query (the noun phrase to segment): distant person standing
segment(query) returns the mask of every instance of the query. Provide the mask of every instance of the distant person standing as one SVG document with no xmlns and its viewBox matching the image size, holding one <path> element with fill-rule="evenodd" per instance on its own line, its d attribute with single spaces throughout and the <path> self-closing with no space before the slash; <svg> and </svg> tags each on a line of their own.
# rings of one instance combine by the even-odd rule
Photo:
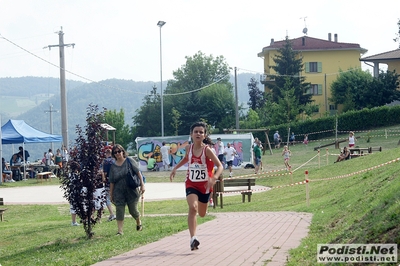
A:
<svg viewBox="0 0 400 266">
<path fill-rule="evenodd" d="M 47 152 L 44 152 L 43 159 L 42 157 L 41 163 L 42 165 L 46 165 Z"/>
<path fill-rule="evenodd" d="M 351 148 L 355 146 L 356 138 L 355 140 L 354 132 L 350 131 L 348 140 L 349 142 L 349 147 Z"/>
<path fill-rule="evenodd" d="M 284 149 L 282 152 L 282 156 L 284 156 L 284 163 L 287 170 L 288 171 L 290 171 L 291 167 L 289 163 L 291 154 L 291 151 L 289 150 L 287 144 L 286 146 L 285 144 Z"/>
<path fill-rule="evenodd" d="M 289 138 L 290 144 L 294 145 L 295 143 L 295 136 L 294 132 L 292 132 L 290 137 Z"/>
<path fill-rule="evenodd" d="M 223 166 L 223 168 L 225 168 L 224 159 L 224 144 L 221 139 L 222 138 L 217 138 L 218 152 L 218 158 L 222 164 Z"/>
<path fill-rule="evenodd" d="M 54 156 L 52 152 L 52 149 L 49 149 L 45 156 L 46 156 L 45 165 L 46 167 L 43 168 L 43 171 L 46 172 L 50 171 L 50 167 L 48 167 L 54 165 L 53 158 Z"/>
<path fill-rule="evenodd" d="M 110 196 L 110 189 L 109 174 L 111 166 L 112 165 L 113 165 L 115 161 L 111 153 L 111 149 L 106 149 L 105 153 L 105 157 L 107 157 L 103 160 L 102 167 L 102 178 L 104 185 L 105 183 L 106 204 L 110 214 L 108 221 L 112 221 L 116 219 L 116 217 L 114 214 L 112 207 Z"/>
<path fill-rule="evenodd" d="M 164 169 L 165 172 L 166 168 L 167 166 L 169 171 L 170 169 L 170 162 L 169 157 L 171 153 L 170 146 L 167 146 L 165 142 L 163 140 L 162 144 L 162 148 L 161 146 L 160 151 L 162 156 L 162 160 Z"/>
<path fill-rule="evenodd" d="M 66 146 L 64 145 L 62 145 L 61 151 L 63 166 L 65 166 L 68 162 L 69 158 L 69 154 Z"/>
<path fill-rule="evenodd" d="M 258 174 L 259 168 L 260 170 L 261 160 L 261 149 L 259 145 L 259 143 L 261 142 L 257 141 L 255 147 L 254 145 L 253 149 L 255 160 L 255 174 Z"/>
<path fill-rule="evenodd" d="M 54 165 L 53 160 L 54 154 L 53 156 L 52 149 L 49 149 L 46 155 L 46 166 Z"/>
<path fill-rule="evenodd" d="M 275 148 L 279 148 L 280 144 L 280 136 L 278 131 L 276 131 L 273 136 L 274 140 Z"/>
<path fill-rule="evenodd" d="M 57 176 L 59 177 L 61 175 L 62 163 L 62 157 L 61 150 L 59 149 L 57 149 L 55 157 L 55 164 L 58 165 L 59 168 L 57 170 Z"/>
<path fill-rule="evenodd" d="M 306 145 L 308 144 L 308 134 L 305 134 L 304 137 L 303 143 Z"/>
<path fill-rule="evenodd" d="M 225 148 L 224 153 L 226 160 L 227 167 L 229 168 L 229 177 L 232 177 L 232 166 L 235 155 L 237 155 L 237 153 L 234 147 L 229 143 L 227 143 L 227 147 Z"/>
<path fill-rule="evenodd" d="M 258 145 L 259 139 L 256 137 L 254 140 L 253 144 L 251 148 L 252 153 L 253 157 L 253 163 L 255 167 L 256 164 L 256 157 L 254 153 L 254 147 Z M 261 169 L 262 167 L 262 162 L 261 164 Z M 262 149 L 261 146 L 260 149 Z"/>
</svg>

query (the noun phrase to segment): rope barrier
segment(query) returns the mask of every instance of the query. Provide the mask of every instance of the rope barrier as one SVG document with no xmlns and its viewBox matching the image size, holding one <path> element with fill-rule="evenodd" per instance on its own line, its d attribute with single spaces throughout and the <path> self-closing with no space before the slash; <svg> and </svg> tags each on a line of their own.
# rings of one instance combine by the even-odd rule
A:
<svg viewBox="0 0 400 266">
<path fill-rule="evenodd" d="M 296 171 L 308 163 L 312 160 L 316 158 L 318 155 L 317 153 L 316 155 L 307 161 L 306 162 L 295 169 L 292 171 L 295 172 Z"/>
<path fill-rule="evenodd" d="M 310 182 L 323 181 L 331 180 L 353 176 L 355 175 L 374 170 L 381 167 L 386 166 L 392 163 L 399 162 L 400 158 L 397 158 L 390 161 L 371 167 L 361 170 L 348 174 L 336 176 L 337 177 L 318 179 L 308 179 L 308 171 L 306 171 L 306 176 L 307 176 L 306 180 L 285 185 L 283 185 L 267 188 L 263 188 L 248 190 L 231 191 L 221 192 L 214 192 L 217 194 L 235 194 L 252 192 L 261 191 L 265 191 L 273 189 L 280 188 L 290 187 L 298 185 L 302 185 L 306 184 Z M 315 158 L 316 156 L 312 157 L 308 162 Z M 276 171 L 282 171 L 280 170 L 273 170 Z M 291 171 L 290 173 L 286 173 L 288 174 L 292 174 Z M 235 179 L 233 178 L 228 178 L 231 179 Z"/>
<path fill-rule="evenodd" d="M 265 175 L 265 174 L 278 172 L 282 171 L 286 171 L 286 169 L 281 169 L 277 170 L 272 170 L 264 172 L 262 172 L 255 174 L 255 173 L 244 175 L 232 177 L 227 178 L 223 178 L 223 180 L 229 180 L 243 178 L 250 177 L 259 178 L 271 176 L 279 176 L 277 175 Z M 288 173 L 284 174 L 278 174 L 281 175 L 287 175 Z"/>
<path fill-rule="evenodd" d="M 306 184 L 306 180 L 303 181 L 290 184 L 284 185 L 273 187 L 270 188 L 272 189 L 277 188 L 281 188 L 293 186 L 298 185 Z"/>
<path fill-rule="evenodd" d="M 395 132 L 399 132 L 400 130 L 400 129 L 387 129 L 389 130 L 381 129 L 376 129 L 374 130 L 364 130 L 352 131 L 352 132 L 356 133 L 356 132 L 360 133 L 361 132 L 367 132 L 365 133 L 376 131 L 380 131 Z M 336 132 L 341 133 L 349 133 L 350 131 L 339 131 L 339 130 Z"/>
<path fill-rule="evenodd" d="M 311 182 L 318 181 L 332 180 L 335 179 L 348 177 L 353 176 L 357 174 L 363 173 L 366 172 L 377 169 L 378 168 L 385 166 L 392 163 L 400 161 L 400 158 L 396 158 L 398 159 L 394 159 L 385 163 L 381 164 L 371 167 L 361 170 L 348 174 L 336 176 L 337 177 L 319 179 L 312 179 L 308 180 Z"/>
</svg>

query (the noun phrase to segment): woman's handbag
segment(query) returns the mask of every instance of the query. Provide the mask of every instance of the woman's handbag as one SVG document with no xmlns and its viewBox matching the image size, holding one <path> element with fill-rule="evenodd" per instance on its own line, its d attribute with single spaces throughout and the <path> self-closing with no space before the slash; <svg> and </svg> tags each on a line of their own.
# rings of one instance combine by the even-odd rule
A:
<svg viewBox="0 0 400 266">
<path fill-rule="evenodd" d="M 128 170 L 126 178 L 126 182 L 128 187 L 132 189 L 135 189 L 140 186 L 140 180 L 138 176 L 132 171 L 132 165 L 129 158 L 126 158 L 126 159 L 128 162 Z"/>
</svg>

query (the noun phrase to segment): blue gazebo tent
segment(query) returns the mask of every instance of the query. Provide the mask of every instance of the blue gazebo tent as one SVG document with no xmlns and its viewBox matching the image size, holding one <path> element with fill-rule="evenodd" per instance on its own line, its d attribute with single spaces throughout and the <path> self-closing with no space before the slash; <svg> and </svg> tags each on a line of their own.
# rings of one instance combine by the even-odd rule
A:
<svg viewBox="0 0 400 266">
<path fill-rule="evenodd" d="M 47 134 L 47 133 L 40 131 L 32 127 L 27 124 L 22 120 L 9 120 L 6 124 L 1 127 L 0 136 L 1 137 L 0 154 L 2 157 L 2 149 L 1 144 L 22 144 L 24 151 L 25 149 L 24 144 L 29 143 L 41 143 L 62 142 L 62 136 L 60 135 Z M 0 176 L 2 175 L 2 169 L 0 169 Z M 2 183 L 2 177 L 0 177 L 0 184 Z M 24 176 L 25 174 L 25 164 L 24 166 Z"/>
<path fill-rule="evenodd" d="M 54 135 L 43 132 L 36 129 L 27 124 L 22 120 L 9 120 L 6 124 L 1 127 L 1 136 L 2 144 L 10 144 L 39 143 L 62 142 L 62 135 Z"/>
</svg>

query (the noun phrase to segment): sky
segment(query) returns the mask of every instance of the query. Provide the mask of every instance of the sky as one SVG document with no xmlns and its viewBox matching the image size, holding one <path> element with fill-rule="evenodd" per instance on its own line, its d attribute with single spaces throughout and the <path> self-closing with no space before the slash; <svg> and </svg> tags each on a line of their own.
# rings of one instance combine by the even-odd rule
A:
<svg viewBox="0 0 400 266">
<path fill-rule="evenodd" d="M 291 39 L 303 36 L 303 28 L 307 26 L 308 36 L 327 40 L 329 33 L 338 34 L 338 42 L 357 43 L 368 51 L 363 57 L 398 49 L 398 44 L 393 41 L 398 31 L 397 23 L 400 16 L 400 1 L 396 0 L 377 2 L 361 0 L 298 0 L 277 1 L 255 0 L 242 1 L 220 0 L 112 0 L 0 0 L 0 78 L 32 76 L 47 77 L 60 77 L 58 47 L 46 48 L 50 45 L 58 45 L 59 38 L 58 34 L 62 27 L 65 45 L 75 43 L 75 47 L 65 47 L 65 56 L 66 78 L 87 82 L 100 81 L 112 78 L 139 81 L 161 81 L 160 63 L 162 60 L 162 81 L 173 79 L 173 72 L 186 63 L 185 57 L 192 57 L 199 51 L 214 57 L 223 56 L 230 67 L 238 67 L 238 73 L 244 72 L 257 74 L 263 72 L 263 60 L 256 55 L 269 45 L 272 38 L 276 41 L 283 40 L 287 34 Z M 161 29 L 157 25 L 158 20 L 167 22 Z M 163 51 L 160 58 L 160 45 Z M 362 63 L 363 69 L 369 68 Z"/>
</svg>

